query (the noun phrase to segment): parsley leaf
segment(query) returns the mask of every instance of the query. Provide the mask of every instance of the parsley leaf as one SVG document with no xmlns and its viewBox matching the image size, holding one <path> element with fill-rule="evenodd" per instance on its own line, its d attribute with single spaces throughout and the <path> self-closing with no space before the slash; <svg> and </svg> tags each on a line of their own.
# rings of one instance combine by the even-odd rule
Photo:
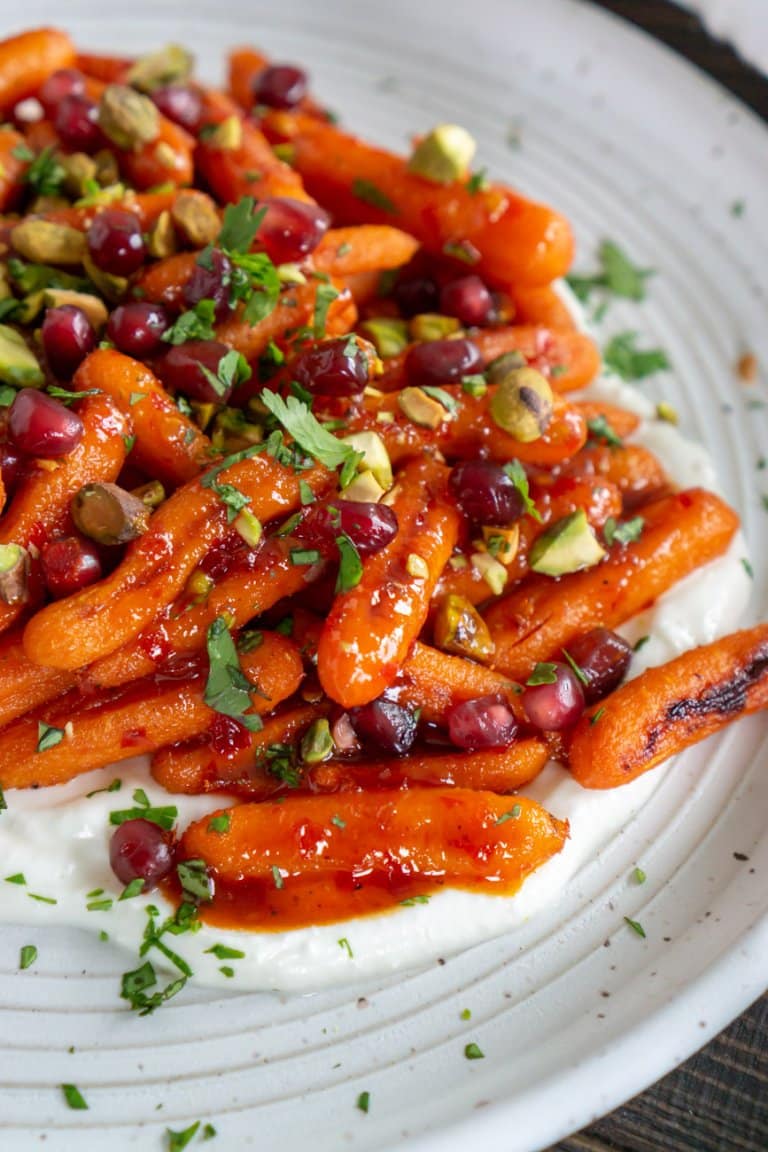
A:
<svg viewBox="0 0 768 1152">
<path fill-rule="evenodd" d="M 251 368 L 242 353 L 232 349 L 222 356 L 217 366 L 217 370 L 215 374 L 202 363 L 198 361 L 199 366 L 204 376 L 217 396 L 222 399 L 227 396 L 233 388 L 249 379 L 251 375 Z"/>
<path fill-rule="evenodd" d="M 668 370 L 671 366 L 665 352 L 660 349 L 640 349 L 636 348 L 637 332 L 625 331 L 613 337 L 605 349 L 603 356 L 605 365 L 625 380 L 630 381 L 646 378 L 658 371 Z"/>
<path fill-rule="evenodd" d="M 230 830 L 231 818 L 229 813 L 223 813 L 211 818 L 207 826 L 207 830 L 219 834 L 223 834 Z"/>
<path fill-rule="evenodd" d="M 350 537 L 342 532 L 336 538 L 336 542 L 340 556 L 340 561 L 335 591 L 343 593 L 352 589 L 359 584 L 363 571 L 363 565 L 358 551 Z"/>
<path fill-rule="evenodd" d="M 617 447 L 621 447 L 624 443 L 611 426 L 605 416 L 601 414 L 587 421 L 587 429 L 592 439 L 602 441 L 610 446 Z"/>
<path fill-rule="evenodd" d="M 317 287 L 313 315 L 313 334 L 317 340 L 324 336 L 328 311 L 331 303 L 339 296 L 339 292 L 333 285 L 320 283 Z"/>
<path fill-rule="evenodd" d="M 520 461 L 516 459 L 504 466 L 503 470 L 512 481 L 516 488 L 522 500 L 525 512 L 538 522 L 542 523 L 542 517 L 530 496 L 529 483 L 527 475 Z"/>
<path fill-rule="evenodd" d="M 637 516 L 623 523 L 618 523 L 615 518 L 609 517 L 604 524 L 603 531 L 604 538 L 609 547 L 616 542 L 623 545 L 636 541 L 640 538 L 644 525 L 644 520 L 642 516 Z"/>
<path fill-rule="evenodd" d="M 66 178 L 66 171 L 56 157 L 54 147 L 50 146 L 45 148 L 36 156 L 27 149 L 25 155 L 17 157 L 26 161 L 31 161 L 22 179 L 36 195 L 43 197 L 54 197 L 60 195 Z M 14 154 L 21 149 L 16 148 Z"/>
<path fill-rule="evenodd" d="M 420 384 L 422 391 L 440 403 L 450 414 L 455 415 L 459 412 L 460 406 L 455 398 L 445 390 L 437 386 Z"/>
<path fill-rule="evenodd" d="M 625 916 L 624 920 L 627 925 L 632 928 L 634 932 L 642 938 L 646 938 L 646 933 L 641 923 Z"/>
<path fill-rule="evenodd" d="M 470 1042 L 465 1046 L 464 1053 L 466 1059 L 470 1060 L 485 1059 L 484 1054 L 477 1044 L 474 1042 Z"/>
<path fill-rule="evenodd" d="M 70 1109 L 77 1110 L 88 1110 L 89 1107 L 83 1096 L 77 1087 L 71 1084 L 62 1084 L 61 1088 L 65 1098 L 66 1102 Z"/>
<path fill-rule="evenodd" d="M 618 297 L 640 301 L 645 298 L 645 280 L 653 274 L 653 270 L 644 270 L 634 265 L 626 254 L 612 241 L 604 241 L 599 248 L 598 257 L 601 268 L 599 273 L 586 276 L 567 276 L 567 282 L 574 293 L 582 303 L 587 303 L 593 290 L 604 290 Z"/>
<path fill-rule="evenodd" d="M 285 400 L 275 393 L 265 390 L 260 393 L 260 400 L 270 412 L 283 426 L 303 450 L 331 470 L 342 466 L 341 486 L 346 487 L 353 477 L 363 456 L 322 427 L 308 407 L 291 395 Z"/>
<path fill-rule="evenodd" d="M 43 722 L 38 722 L 38 741 L 36 749 L 38 753 L 43 752 L 58 745 L 64 738 L 65 734 L 65 730 L 47 724 Z"/>
<path fill-rule="evenodd" d="M 186 311 L 181 314 L 173 325 L 164 332 L 161 338 L 164 342 L 177 346 L 191 340 L 215 340 L 215 331 L 213 326 L 215 318 L 216 302 L 212 299 L 205 298 L 199 301 L 192 310 Z"/>
<path fill-rule="evenodd" d="M 390 198 L 373 182 L 358 178 L 352 182 L 352 193 L 358 199 L 380 210 L 393 215 L 399 214 L 396 206 Z"/>
<path fill-rule="evenodd" d="M 37 958 L 38 954 L 38 948 L 34 945 L 23 945 L 20 951 L 19 966 L 19 970 L 25 970 L 33 964 Z"/>
<path fill-rule="evenodd" d="M 244 715 L 252 702 L 251 696 L 256 689 L 242 671 L 235 645 L 224 617 L 216 617 L 208 629 L 206 642 L 210 668 L 204 694 L 204 702 L 215 711 L 235 719 L 250 731 L 255 732 L 261 730 L 262 722 L 257 715 Z"/>
<path fill-rule="evenodd" d="M 520 804 L 516 803 L 510 810 L 501 814 L 495 822 L 496 825 L 500 825 L 511 819 L 519 819 L 522 809 Z"/>
<path fill-rule="evenodd" d="M 201 859 L 190 859 L 177 864 L 176 871 L 184 896 L 195 903 L 209 903 L 213 897 L 212 881 L 208 873 L 205 861 Z"/>
<path fill-rule="evenodd" d="M 166 1133 L 168 1137 L 168 1152 L 182 1152 L 186 1148 L 197 1133 L 200 1127 L 200 1121 L 196 1121 L 186 1129 L 176 1132 L 170 1129 L 166 1129 Z"/>
<path fill-rule="evenodd" d="M 205 950 L 205 954 L 211 954 L 220 960 L 245 958 L 246 952 L 226 946 L 222 944 L 216 944 Z"/>
<path fill-rule="evenodd" d="M 222 226 L 217 243 L 219 247 L 225 249 L 229 252 L 248 253 L 255 239 L 266 212 L 264 206 L 257 209 L 253 197 L 245 196 L 236 204 L 227 206 L 224 211 Z"/>
<path fill-rule="evenodd" d="M 557 679 L 556 670 L 556 664 L 547 662 L 538 662 L 535 666 L 532 674 L 526 681 L 527 686 L 536 686 L 556 683 Z"/>
<path fill-rule="evenodd" d="M 362 1091 L 359 1095 L 356 1101 L 356 1108 L 365 1114 L 368 1114 L 370 1107 L 370 1091 Z"/>
</svg>

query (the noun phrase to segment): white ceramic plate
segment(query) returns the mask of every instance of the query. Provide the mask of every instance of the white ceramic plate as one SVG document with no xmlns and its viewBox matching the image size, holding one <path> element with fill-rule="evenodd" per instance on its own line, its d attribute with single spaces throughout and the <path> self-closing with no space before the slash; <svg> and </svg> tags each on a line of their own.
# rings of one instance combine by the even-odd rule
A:
<svg viewBox="0 0 768 1152">
<path fill-rule="evenodd" d="M 186 992 L 153 1017 L 140 1019 L 117 1009 L 117 985 L 127 957 L 81 934 L 35 929 L 40 958 L 32 971 L 16 974 L 18 951 L 30 930 L 4 931 L 0 949 L 0 1140 L 10 1152 L 162 1149 L 164 1128 L 181 1129 L 197 1118 L 216 1124 L 216 1147 L 297 1152 L 311 1139 L 315 1151 L 451 1152 L 480 1145 L 492 1152 L 534 1152 L 573 1131 L 642 1089 L 697 1048 L 764 990 L 768 948 L 767 722 L 760 716 L 682 756 L 645 808 L 563 895 L 562 903 L 510 938 L 496 940 L 421 973 L 376 985 L 301 997 Z M 621 241 L 640 264 L 658 268 L 647 305 L 611 308 L 610 321 L 666 348 L 676 370 L 658 383 L 681 412 L 684 432 L 705 442 L 718 464 L 727 496 L 741 510 L 757 574 L 749 618 L 765 617 L 768 609 L 768 547 L 761 496 L 768 484 L 756 462 L 768 449 L 765 380 L 748 388 L 734 378 L 733 363 L 749 349 L 768 367 L 765 301 L 768 290 L 768 239 L 762 210 L 768 146 L 767 128 L 708 80 L 633 29 L 576 0 L 477 0 L 461 7 L 438 0 L 391 0 L 386 4 L 284 0 L 279 3 L 131 0 L 129 18 L 116 6 L 69 0 L 67 24 L 84 46 L 128 53 L 174 38 L 198 50 L 206 74 L 216 79 L 225 47 L 249 39 L 276 56 L 308 63 L 318 92 L 355 128 L 395 148 L 439 120 L 457 119 L 475 133 L 487 169 L 565 211 L 575 223 L 584 268 L 604 235 Z M 29 0 L 22 15 L 27 24 L 61 19 L 60 5 Z M 89 1112 L 67 1111 L 57 1085 L 75 1082 L 89 1099 Z M 486 1059 L 468 1062 L 462 1053 L 469 1040 L 479 1044 Z M 624 915 L 643 921 L 646 941 L 625 928 Z M 629 874 L 640 860 L 649 880 L 633 886 Z M 362 1090 L 372 1094 L 368 1116 L 354 1107 Z M 6 30 L 20 26 L 16 8 Z"/>
</svg>

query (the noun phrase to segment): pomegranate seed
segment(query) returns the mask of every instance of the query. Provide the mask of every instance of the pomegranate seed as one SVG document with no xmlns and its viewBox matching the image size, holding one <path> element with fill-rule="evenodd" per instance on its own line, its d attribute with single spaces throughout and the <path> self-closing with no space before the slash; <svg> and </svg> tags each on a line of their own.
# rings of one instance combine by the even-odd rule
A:
<svg viewBox="0 0 768 1152">
<path fill-rule="evenodd" d="M 47 308 L 42 326 L 42 340 L 44 352 L 49 366 L 54 375 L 61 379 L 69 379 L 74 373 L 86 356 L 96 348 L 96 336 L 86 314 L 81 308 L 71 305 Z"/>
<path fill-rule="evenodd" d="M 350 538 L 361 555 L 368 555 L 379 551 L 391 541 L 397 533 L 398 523 L 394 511 L 388 506 L 374 503 L 343 500 L 337 500 L 327 505 L 313 504 L 305 512 L 302 520 L 295 530 L 297 536 L 326 550 L 332 549 L 339 534 L 344 533 Z"/>
<path fill-rule="evenodd" d="M 409 317 L 423 313 L 435 312 L 438 310 L 439 296 L 437 285 L 433 279 L 425 277 L 418 277 L 399 281 L 396 285 L 394 291 L 394 298 L 403 316 Z"/>
<path fill-rule="evenodd" d="M 417 721 L 413 712 L 390 700 L 379 698 L 366 705 L 350 710 L 349 717 L 356 734 L 364 744 L 386 754 L 403 755 L 409 751 L 416 737 Z"/>
<path fill-rule="evenodd" d="M 231 759 L 250 745 L 250 736 L 248 730 L 236 720 L 217 712 L 209 730 L 209 746 L 217 755 Z"/>
<path fill-rule="evenodd" d="M 207 341 L 193 340 L 172 348 L 160 359 L 154 365 L 156 372 L 167 389 L 173 392 L 181 392 L 195 400 L 220 404 L 225 403 L 231 394 L 232 388 L 221 391 L 216 391 L 202 370 L 201 365 L 216 375 L 220 361 L 230 350 L 227 346 L 217 341 Z"/>
<path fill-rule="evenodd" d="M 10 409 L 8 427 L 11 439 L 20 450 L 30 456 L 57 457 L 68 455 L 78 446 L 84 435 L 84 426 L 79 416 L 45 393 L 27 388 L 17 394 Z"/>
<path fill-rule="evenodd" d="M 263 200 L 258 207 L 267 209 L 258 230 L 257 239 L 273 262 L 277 264 L 299 262 L 313 252 L 325 233 L 330 223 L 330 215 L 317 205 L 285 197 L 276 197 Z"/>
<path fill-rule="evenodd" d="M 44 544 L 41 554 L 41 561 L 44 579 L 51 596 L 56 599 L 66 597 L 99 580 L 102 574 L 101 561 L 97 550 L 93 544 L 78 537 L 66 537 Z"/>
<path fill-rule="evenodd" d="M 494 314 L 494 303 L 490 292 L 478 275 L 470 275 L 445 284 L 440 294 L 440 311 L 456 318 L 465 326 L 482 326 L 488 323 Z"/>
<path fill-rule="evenodd" d="M 570 727 L 577 721 L 584 711 L 585 701 L 581 685 L 576 675 L 568 665 L 556 663 L 549 666 L 553 669 L 554 682 L 526 686 L 521 697 L 522 706 L 529 721 L 533 726 L 545 731 L 559 731 Z"/>
<path fill-rule="evenodd" d="M 7 498 L 12 495 L 21 476 L 23 467 L 20 453 L 14 444 L 4 441 L 0 446 L 0 473 Z"/>
<path fill-rule="evenodd" d="M 143 879 L 146 890 L 151 889 L 172 870 L 174 861 L 172 845 L 169 836 L 156 824 L 141 817 L 126 821 L 117 827 L 110 842 L 110 865 L 117 878 L 126 885 L 137 879 Z"/>
<path fill-rule="evenodd" d="M 518 726 L 515 717 L 504 698 L 496 693 L 463 702 L 454 706 L 448 714 L 448 731 L 451 742 L 458 747 L 468 750 L 475 750 L 485 748 L 504 748 L 509 746 L 516 737 Z"/>
<path fill-rule="evenodd" d="M 346 396 L 361 394 L 369 381 L 371 361 L 370 353 L 354 339 L 344 338 L 325 341 L 305 349 L 294 360 L 291 377 L 311 392 L 323 395 Z"/>
<path fill-rule="evenodd" d="M 200 94 L 194 89 L 185 85 L 177 84 L 158 88 L 152 92 L 151 97 L 159 111 L 170 120 L 191 132 L 195 132 L 199 125 L 201 115 L 202 105 Z"/>
<path fill-rule="evenodd" d="M 483 460 L 461 462 L 452 469 L 449 482 L 450 487 L 459 506 L 472 523 L 477 525 L 504 526 L 518 519 L 524 512 L 524 502 L 515 484 L 500 465 Z"/>
<path fill-rule="evenodd" d="M 482 359 L 478 347 L 469 340 L 458 338 L 432 341 L 418 344 L 411 348 L 406 359 L 406 371 L 410 383 L 416 385 L 422 384 L 435 385 L 459 380 L 464 376 L 475 372 L 481 367 Z"/>
<path fill-rule="evenodd" d="M 103 271 L 118 276 L 129 276 L 138 270 L 143 263 L 146 255 L 146 248 L 139 220 L 132 212 L 118 208 L 106 208 L 95 217 L 88 231 L 87 240 L 90 255 L 97 267 Z"/>
<path fill-rule="evenodd" d="M 70 149 L 90 153 L 102 146 L 103 136 L 97 122 L 98 106 L 87 97 L 75 94 L 66 96 L 59 103 L 54 115 L 54 126 L 64 146 Z"/>
<path fill-rule="evenodd" d="M 82 73 L 75 69 L 67 68 L 58 70 L 47 77 L 39 90 L 37 95 L 47 117 L 52 120 L 58 107 L 65 98 L 72 96 L 82 97 L 85 92 L 85 78 Z"/>
<path fill-rule="evenodd" d="M 169 323 L 167 315 L 162 306 L 148 302 L 138 301 L 119 305 L 111 314 L 108 325 L 107 334 L 119 351 L 136 358 L 143 359 L 158 351 L 162 343 L 161 338 Z"/>
<path fill-rule="evenodd" d="M 580 636 L 568 645 L 568 654 L 579 668 L 588 682 L 583 688 L 585 700 L 589 704 L 605 696 L 620 684 L 626 674 L 632 659 L 632 648 L 625 639 L 613 631 L 603 628 L 596 628 Z"/>
<path fill-rule="evenodd" d="M 308 82 L 307 74 L 301 69 L 291 65 L 278 64 L 268 66 L 259 73 L 253 85 L 253 93 L 256 103 L 275 108 L 286 109 L 292 108 L 299 104 L 306 94 Z"/>
<path fill-rule="evenodd" d="M 197 263 L 192 273 L 184 286 L 183 297 L 187 305 L 192 307 L 204 299 L 212 299 L 215 303 L 215 316 L 217 320 L 223 320 L 231 310 L 230 295 L 230 284 L 232 276 L 232 264 L 228 257 L 219 249 L 212 249 L 207 268 Z"/>
</svg>

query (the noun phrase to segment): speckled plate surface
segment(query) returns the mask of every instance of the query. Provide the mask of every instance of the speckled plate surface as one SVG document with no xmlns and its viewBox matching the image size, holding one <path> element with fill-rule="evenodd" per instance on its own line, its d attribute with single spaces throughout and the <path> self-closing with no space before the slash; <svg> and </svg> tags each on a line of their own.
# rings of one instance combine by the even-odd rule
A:
<svg viewBox="0 0 768 1152">
<path fill-rule="evenodd" d="M 214 1147 L 299 1152 L 310 1137 L 315 1152 L 455 1152 L 468 1146 L 508 1152 L 541 1149 L 639 1091 L 702 1044 L 765 988 L 768 952 L 767 722 L 759 716 L 682 756 L 643 810 L 579 876 L 559 904 L 510 938 L 497 939 L 420 973 L 379 984 L 303 997 L 187 992 L 152 1018 L 138 1019 L 118 1009 L 117 984 L 128 958 L 87 936 L 41 927 L 34 931 L 41 958 L 29 972 L 16 973 L 18 950 L 30 931 L 5 930 L 0 943 L 0 1141 L 8 1152 L 161 1150 L 166 1126 L 177 1130 L 200 1118 L 217 1126 Z M 582 268 L 591 265 L 598 240 L 608 235 L 626 246 L 640 265 L 658 269 L 647 304 L 611 307 L 608 331 L 630 328 L 666 350 L 676 370 L 642 386 L 678 407 L 684 432 L 705 442 L 717 462 L 727 496 L 741 511 L 756 573 L 749 619 L 768 615 L 768 547 L 760 459 L 768 454 L 767 383 L 739 384 L 732 365 L 748 349 L 768 366 L 768 238 L 763 211 L 768 145 L 767 128 L 708 80 L 636 31 L 577 0 L 480 0 L 462 7 L 432 0 L 371 5 L 347 0 L 328 4 L 133 0 L 129 9 L 73 0 L 65 8 L 32 0 L 21 11 L 2 4 L 5 29 L 64 18 L 82 45 L 125 53 L 181 38 L 198 52 L 205 74 L 216 79 L 225 47 L 247 39 L 311 67 L 317 92 L 355 129 L 396 148 L 438 120 L 458 120 L 476 134 L 481 161 L 491 172 L 565 211 L 576 224 Z M 57 1085 L 75 1082 L 89 1099 L 89 1112 L 67 1111 Z M 462 1053 L 468 1041 L 479 1043 L 486 1059 L 468 1062 Z M 625 928 L 624 915 L 643 921 L 645 941 Z M 642 859 L 646 884 L 631 884 L 631 868 Z M 354 1106 L 361 1091 L 371 1092 L 367 1116 Z"/>
</svg>

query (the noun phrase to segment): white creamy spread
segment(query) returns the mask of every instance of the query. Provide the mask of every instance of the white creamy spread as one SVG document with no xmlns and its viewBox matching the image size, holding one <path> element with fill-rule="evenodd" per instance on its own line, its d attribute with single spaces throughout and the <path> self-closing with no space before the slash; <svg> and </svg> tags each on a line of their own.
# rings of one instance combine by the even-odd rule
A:
<svg viewBox="0 0 768 1152">
<path fill-rule="evenodd" d="M 433 895 L 428 902 L 336 924 L 272 933 L 226 931 L 204 925 L 200 931 L 168 938 L 173 949 L 187 960 L 198 983 L 243 988 L 309 991 L 417 966 L 515 928 L 556 900 L 577 870 L 607 844 L 655 790 L 666 766 L 655 769 L 630 784 L 611 791 L 587 791 L 575 783 L 564 769 L 552 763 L 525 791 L 558 816 L 570 820 L 571 836 L 562 852 L 531 876 L 513 898 L 446 890 Z M 8 810 L 0 814 L 0 922 L 78 926 L 126 946 L 126 969 L 138 967 L 138 947 L 147 921 L 146 904 L 155 903 L 163 913 L 173 911 L 157 892 L 118 902 L 122 888 L 109 867 L 110 811 L 131 807 L 133 789 L 143 787 L 153 805 L 173 804 L 179 809 L 178 830 L 228 801 L 221 796 L 171 796 L 152 781 L 144 758 L 84 775 L 66 785 L 33 791 L 7 791 Z M 632 661 L 631 676 L 738 627 L 751 588 L 740 559 L 747 554 L 739 534 L 726 555 L 686 578 L 657 602 L 655 606 L 620 630 L 632 641 L 646 634 L 651 637 Z M 696 485 L 716 489 L 714 470 L 703 447 L 687 442 L 671 425 L 651 419 L 653 408 L 637 391 L 612 379 L 598 382 L 580 395 L 604 398 L 649 418 L 633 439 L 655 451 L 671 478 L 681 487 Z M 218 943 L 244 952 L 246 957 L 224 962 L 205 951 Z M 121 791 L 85 796 L 119 778 Z M 111 909 L 87 911 L 87 905 L 113 897 Z M 22 872 L 27 885 L 3 881 Z M 149 957 L 159 970 L 163 958 L 154 950 Z M 56 901 L 55 905 L 30 898 L 30 893 Z M 222 975 L 221 967 L 235 968 L 234 978 Z M 87 897 L 101 888 L 104 895 Z"/>
</svg>

